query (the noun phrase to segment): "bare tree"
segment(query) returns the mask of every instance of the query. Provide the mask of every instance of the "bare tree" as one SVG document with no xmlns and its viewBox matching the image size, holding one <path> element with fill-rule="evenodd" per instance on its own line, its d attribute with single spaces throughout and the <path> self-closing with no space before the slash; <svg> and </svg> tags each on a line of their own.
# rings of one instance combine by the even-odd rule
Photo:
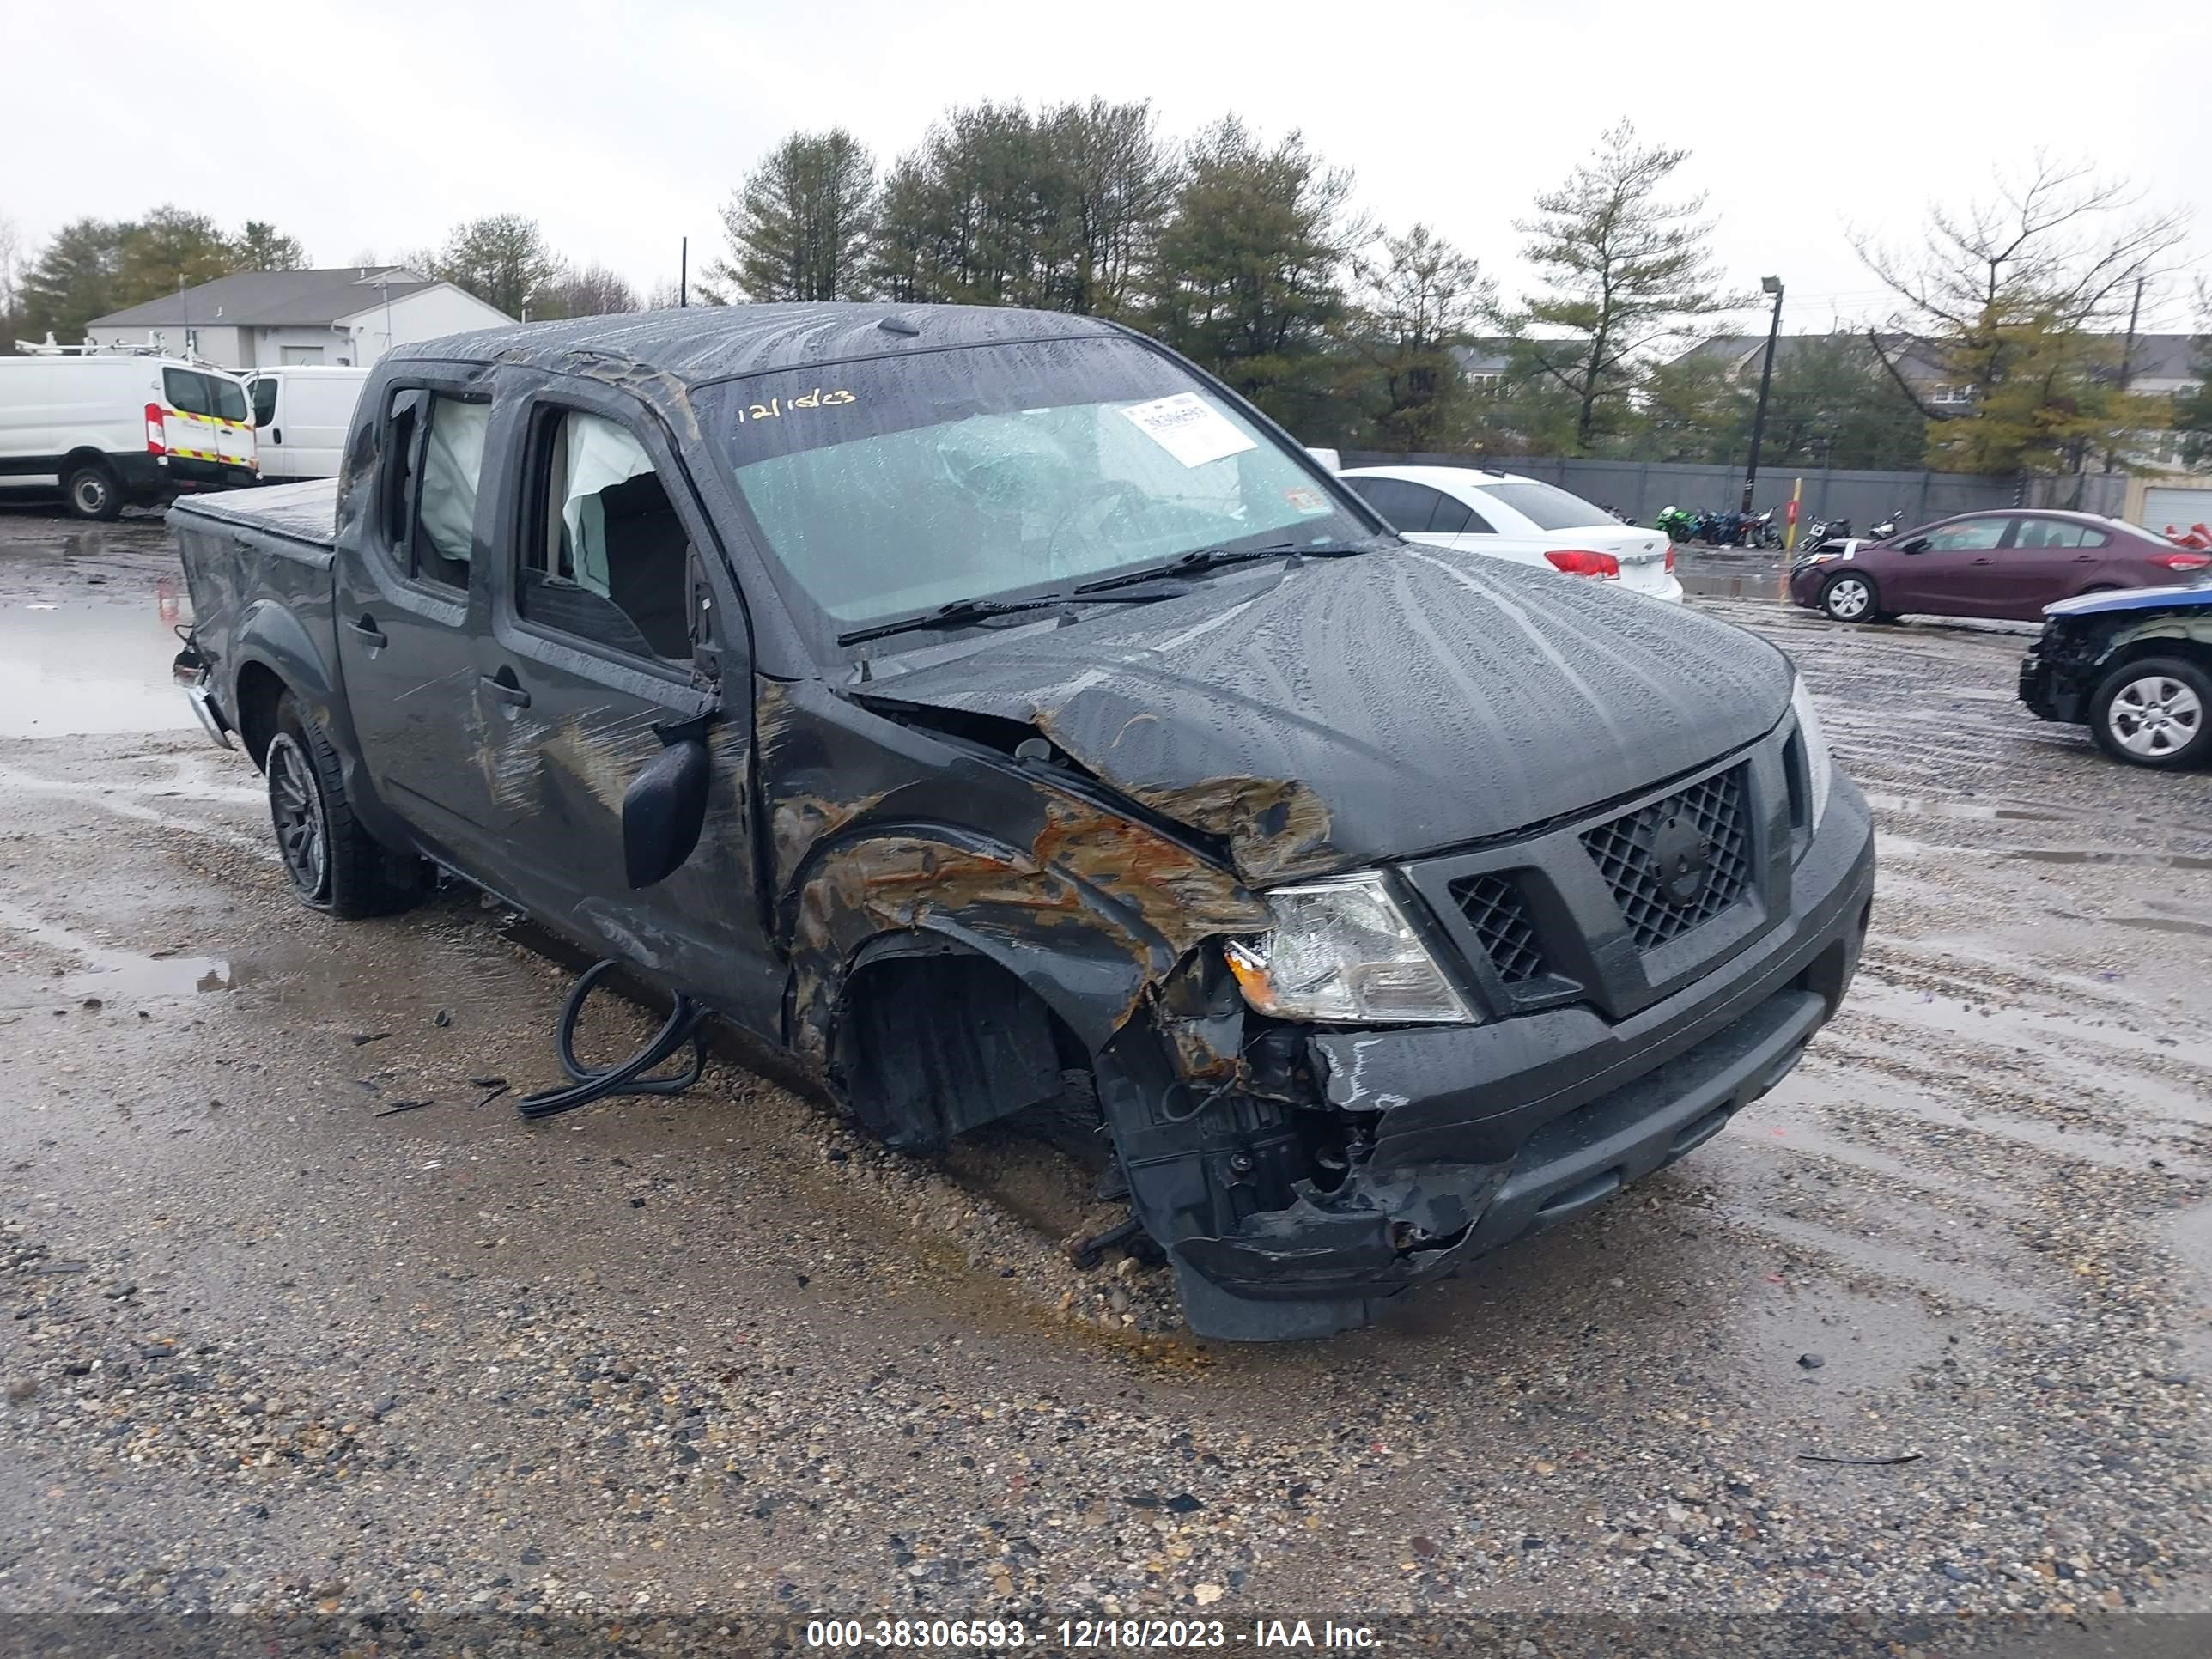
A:
<svg viewBox="0 0 2212 1659">
<path fill-rule="evenodd" d="M 635 312 L 641 308 L 638 296 L 629 283 L 611 269 L 599 264 L 570 268 L 555 285 L 555 301 L 564 316 L 584 317 Z"/>
<path fill-rule="evenodd" d="M 2050 373 L 2053 338 L 2118 331 L 2136 295 L 2136 283 L 2160 276 L 2186 231 L 2183 215 L 2143 210 L 2142 192 L 2097 177 L 2087 164 L 2056 162 L 2039 153 L 2025 177 L 1999 178 L 1994 195 L 1958 208 L 1931 206 L 1920 246 L 1901 252 L 1856 232 L 1851 240 L 1863 262 L 1900 304 L 1887 327 L 1869 335 L 1886 369 L 1925 416 L 1935 421 L 1981 418 L 1996 390 L 2015 378 L 2014 372 Z M 1917 357 L 1955 390 L 1942 405 L 1929 401 L 1904 371 L 1906 357 Z"/>
<path fill-rule="evenodd" d="M 2026 174 L 1999 178 L 1994 195 L 1958 208 L 1931 207 L 1919 246 L 1903 253 L 1858 234 L 1852 240 L 1863 260 L 1899 303 L 1887 326 L 1869 335 L 1886 373 L 1927 421 L 1929 462 L 1951 470 L 1990 472 L 2082 471 L 2097 450 L 2115 459 L 2136 447 L 2144 429 L 2166 425 L 2172 410 L 2129 392 L 2120 328 L 2145 290 L 2164 276 L 2185 229 L 2181 215 L 2144 209 L 2142 193 L 2096 175 L 2087 164 L 2057 162 L 2039 154 Z M 1946 388 L 1940 403 L 1929 392 L 1936 385 Z"/>
</svg>

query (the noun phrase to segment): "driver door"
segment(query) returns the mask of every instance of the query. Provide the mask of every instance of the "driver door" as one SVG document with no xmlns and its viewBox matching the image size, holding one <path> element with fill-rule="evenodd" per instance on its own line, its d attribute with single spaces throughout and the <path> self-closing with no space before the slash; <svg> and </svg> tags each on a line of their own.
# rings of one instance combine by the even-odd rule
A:
<svg viewBox="0 0 2212 1659">
<path fill-rule="evenodd" d="M 743 613 L 707 521 L 655 417 L 626 396 L 590 382 L 562 380 L 529 398 L 509 428 L 506 476 L 520 481 L 501 507 L 492 625 L 473 688 L 486 740 L 480 757 L 515 896 L 532 913 L 599 953 L 629 961 L 767 1034 L 778 1030 L 783 975 L 769 945 L 757 887 L 749 808 L 751 679 Z M 710 765 L 706 817 L 695 847 L 666 877 L 634 889 L 625 866 L 624 801 L 641 774 L 675 744 L 702 740 Z"/>
<path fill-rule="evenodd" d="M 1906 591 L 1901 593 L 1886 588 L 1882 602 L 1884 610 L 1924 610 L 1932 613 L 1964 617 L 1992 617 L 2004 613 L 1999 563 L 2010 543 L 2014 520 L 2002 515 L 1961 520 L 1939 526 L 1919 538 L 1924 544 L 1917 550 L 1899 555 L 1905 568 Z"/>
</svg>

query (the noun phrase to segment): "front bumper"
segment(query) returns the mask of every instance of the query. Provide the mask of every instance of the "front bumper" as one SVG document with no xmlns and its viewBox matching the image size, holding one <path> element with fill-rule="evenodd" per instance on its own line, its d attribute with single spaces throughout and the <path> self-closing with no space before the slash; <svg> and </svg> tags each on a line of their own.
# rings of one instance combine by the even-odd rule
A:
<svg viewBox="0 0 2212 1659">
<path fill-rule="evenodd" d="M 1178 1240 L 1173 1249 L 1191 1322 L 1221 1335 L 1299 1334 L 1364 1323 L 1370 1303 L 1446 1272 L 1464 1259 L 1577 1214 L 1699 1145 L 1781 1079 L 1841 1001 L 1857 965 L 1869 917 L 1875 872 L 1871 823 L 1863 796 L 1838 775 L 1824 823 L 1791 871 L 1788 913 L 1755 942 L 1678 989 L 1610 1024 L 1586 1002 L 1560 1006 L 1484 1024 L 1370 1031 L 1318 1030 L 1308 1038 L 1309 1057 L 1334 1105 L 1372 1117 L 1369 1154 L 1334 1193 L 1308 1190 L 1290 1207 L 1252 1216 L 1232 1234 Z M 1269 1328 L 1269 1305 L 1281 1306 L 1290 1328 Z"/>
<path fill-rule="evenodd" d="M 2065 724 L 2079 723 L 2083 719 L 2082 708 L 2085 695 L 2078 674 L 2066 672 L 2069 665 L 2059 660 L 2065 653 L 2048 630 L 2023 655 L 2018 682 L 2018 699 L 2040 720 Z"/>
</svg>

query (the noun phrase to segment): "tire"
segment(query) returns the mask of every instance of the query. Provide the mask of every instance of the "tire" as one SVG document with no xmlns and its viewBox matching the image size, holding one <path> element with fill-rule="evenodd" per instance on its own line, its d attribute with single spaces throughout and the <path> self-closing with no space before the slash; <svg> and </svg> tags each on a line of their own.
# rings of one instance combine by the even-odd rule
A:
<svg viewBox="0 0 2212 1659">
<path fill-rule="evenodd" d="M 2174 769 L 2201 764 L 2212 757 L 2212 676 L 2193 662 L 2170 657 L 2148 657 L 2125 663 L 2104 680 L 2090 699 L 2088 720 L 2093 738 L 2110 757 L 2128 763 L 2158 769 Z"/>
<path fill-rule="evenodd" d="M 1819 607 L 1832 620 L 1845 623 L 1871 623 L 1881 618 L 1874 581 L 1860 573 L 1845 571 L 1832 575 L 1822 586 L 1819 597 Z"/>
<path fill-rule="evenodd" d="M 307 907 L 347 921 L 387 915 L 409 908 L 421 898 L 427 886 L 421 859 L 392 852 L 368 835 L 353 815 L 337 752 L 313 721 L 288 693 L 280 700 L 275 732 L 263 760 L 278 851 L 296 896 Z"/>
<path fill-rule="evenodd" d="M 78 464 L 64 476 L 63 485 L 67 507 L 72 516 L 82 520 L 104 522 L 117 520 L 123 506 L 120 487 L 111 470 L 102 463 L 93 461 Z"/>
</svg>

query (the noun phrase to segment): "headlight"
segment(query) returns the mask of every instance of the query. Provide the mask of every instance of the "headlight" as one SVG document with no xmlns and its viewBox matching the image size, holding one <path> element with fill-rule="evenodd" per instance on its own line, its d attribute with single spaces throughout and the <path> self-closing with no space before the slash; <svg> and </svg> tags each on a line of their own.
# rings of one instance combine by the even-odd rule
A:
<svg viewBox="0 0 2212 1659">
<path fill-rule="evenodd" d="M 1471 1023 L 1476 1018 L 1422 944 L 1377 872 L 1272 890 L 1264 895 L 1275 915 L 1274 929 L 1259 939 L 1231 943 L 1227 957 L 1249 1005 L 1261 1013 L 1288 1019 L 1352 1024 Z"/>
<path fill-rule="evenodd" d="M 1824 816 L 1832 789 L 1833 764 L 1831 753 L 1807 687 L 1800 677 L 1793 685 L 1792 708 L 1796 716 L 1808 777 L 1810 827 L 1816 833 Z"/>
</svg>

